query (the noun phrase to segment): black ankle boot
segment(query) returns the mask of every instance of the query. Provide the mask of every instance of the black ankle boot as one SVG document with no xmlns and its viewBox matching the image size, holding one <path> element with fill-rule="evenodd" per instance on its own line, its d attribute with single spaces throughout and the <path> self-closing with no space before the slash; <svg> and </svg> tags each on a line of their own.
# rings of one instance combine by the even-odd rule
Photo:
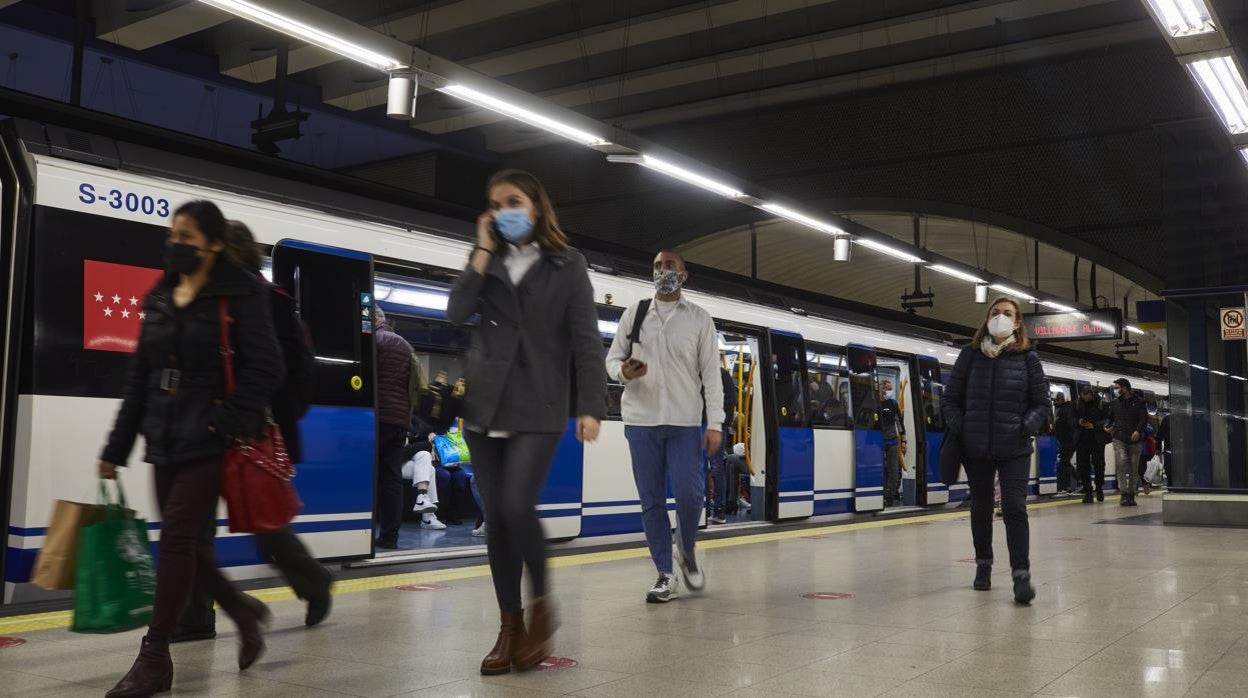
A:
<svg viewBox="0 0 1248 698">
<path fill-rule="evenodd" d="M 173 679 L 173 666 L 167 642 L 154 641 L 145 637 L 142 642 L 140 653 L 128 673 L 106 694 L 106 698 L 146 698 L 171 690 Z"/>
<path fill-rule="evenodd" d="M 973 589 L 981 591 L 985 591 L 991 588 L 992 561 L 977 561 L 977 569 L 973 584 Z"/>
<path fill-rule="evenodd" d="M 1014 590 L 1014 596 L 1017 603 L 1024 604 L 1028 604 L 1036 597 L 1036 591 L 1030 580 L 1030 573 L 1026 570 L 1016 570 L 1013 572 Z"/>
</svg>

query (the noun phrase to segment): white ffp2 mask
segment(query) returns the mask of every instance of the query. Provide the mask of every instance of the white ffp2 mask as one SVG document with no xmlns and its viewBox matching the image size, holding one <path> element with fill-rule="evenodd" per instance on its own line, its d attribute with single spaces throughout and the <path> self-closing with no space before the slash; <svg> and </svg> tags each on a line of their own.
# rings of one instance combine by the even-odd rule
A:
<svg viewBox="0 0 1248 698">
<path fill-rule="evenodd" d="M 1015 327 L 1014 320 L 1004 315 L 998 315 L 993 317 L 988 321 L 987 326 L 990 334 L 996 337 L 1005 336 L 1013 333 Z"/>
</svg>

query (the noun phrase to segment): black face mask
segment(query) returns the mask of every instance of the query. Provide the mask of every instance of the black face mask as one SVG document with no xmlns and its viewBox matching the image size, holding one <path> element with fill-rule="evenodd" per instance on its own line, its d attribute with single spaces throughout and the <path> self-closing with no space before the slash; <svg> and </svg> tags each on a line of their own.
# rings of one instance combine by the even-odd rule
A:
<svg viewBox="0 0 1248 698">
<path fill-rule="evenodd" d="M 171 272 L 188 275 L 197 271 L 202 263 L 199 253 L 199 248 L 193 245 L 181 243 L 166 243 L 166 268 Z"/>
</svg>

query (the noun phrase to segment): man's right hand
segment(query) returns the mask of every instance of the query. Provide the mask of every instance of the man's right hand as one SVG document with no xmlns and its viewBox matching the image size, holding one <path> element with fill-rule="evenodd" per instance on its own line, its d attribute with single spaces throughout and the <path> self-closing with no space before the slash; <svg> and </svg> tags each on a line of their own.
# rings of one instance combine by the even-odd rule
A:
<svg viewBox="0 0 1248 698">
<path fill-rule="evenodd" d="M 626 380 L 633 380 L 645 376 L 647 372 L 648 368 L 646 364 L 634 359 L 628 359 L 621 365 L 621 373 Z"/>
<path fill-rule="evenodd" d="M 98 476 L 102 479 L 107 479 L 111 480 L 116 479 L 118 466 L 101 460 L 97 464 Z"/>
</svg>

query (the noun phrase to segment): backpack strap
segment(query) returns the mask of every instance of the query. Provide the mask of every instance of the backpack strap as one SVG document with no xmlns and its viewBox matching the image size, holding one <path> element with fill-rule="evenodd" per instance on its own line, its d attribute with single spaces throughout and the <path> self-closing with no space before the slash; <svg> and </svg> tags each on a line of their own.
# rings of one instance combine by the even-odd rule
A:
<svg viewBox="0 0 1248 698">
<path fill-rule="evenodd" d="M 630 353 L 633 344 L 639 341 L 644 320 L 647 315 L 652 303 L 652 298 L 646 298 L 637 304 L 632 326 L 629 335 L 629 341 Z"/>
<path fill-rule="evenodd" d="M 233 394 L 235 387 L 234 354 L 230 339 L 230 324 L 232 320 L 229 314 L 228 301 L 227 296 L 220 296 L 218 302 L 218 309 L 220 332 L 219 350 L 222 358 L 226 390 L 227 395 Z"/>
</svg>

